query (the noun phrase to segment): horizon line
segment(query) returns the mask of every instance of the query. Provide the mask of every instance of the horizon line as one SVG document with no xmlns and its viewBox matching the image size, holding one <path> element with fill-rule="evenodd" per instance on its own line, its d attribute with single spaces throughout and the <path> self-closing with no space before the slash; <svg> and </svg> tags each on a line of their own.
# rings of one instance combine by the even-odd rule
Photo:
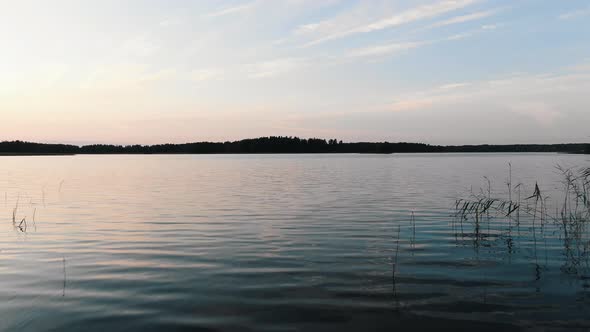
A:
<svg viewBox="0 0 590 332">
<path fill-rule="evenodd" d="M 180 143 L 176 143 L 168 142 L 164 143 L 142 144 L 135 143 L 131 144 L 109 143 L 86 143 L 82 144 L 76 143 L 69 143 L 45 141 L 38 141 L 15 139 L 10 140 L 4 139 L 0 141 L 0 143 L 14 143 L 19 142 L 24 143 L 50 145 L 61 145 L 81 147 L 97 145 L 104 146 L 114 146 L 121 147 L 140 146 L 145 147 L 167 145 L 181 145 L 205 143 L 220 144 L 241 142 L 243 141 L 276 138 L 280 138 L 306 140 L 323 140 L 327 142 L 334 140 L 339 143 L 346 144 L 357 144 L 361 143 L 370 144 L 419 144 L 437 147 L 481 146 L 535 146 L 542 145 L 546 146 L 561 145 L 585 145 L 590 144 L 590 142 L 570 142 L 548 143 L 472 143 L 450 144 L 445 144 L 429 143 L 413 141 L 387 141 L 389 140 L 375 141 L 364 140 L 358 141 L 347 141 L 334 138 L 312 137 L 286 136 L 258 136 L 231 140 L 213 141 L 214 140 L 187 141 Z"/>
</svg>

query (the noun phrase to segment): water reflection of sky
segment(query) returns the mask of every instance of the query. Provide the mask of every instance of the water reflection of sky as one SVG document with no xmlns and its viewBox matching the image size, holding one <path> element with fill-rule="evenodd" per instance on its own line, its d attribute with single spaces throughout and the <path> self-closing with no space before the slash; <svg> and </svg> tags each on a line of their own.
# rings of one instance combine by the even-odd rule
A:
<svg viewBox="0 0 590 332">
<path fill-rule="evenodd" d="M 448 319 L 459 327 L 468 325 L 465 319 L 507 323 L 522 326 L 538 325 L 537 319 L 583 324 L 589 298 L 582 277 L 563 274 L 563 241 L 548 228 L 534 253 L 528 225 L 513 230 L 511 249 L 505 232 L 492 223 L 490 236 L 475 249 L 470 237 L 456 237 L 450 215 L 455 199 L 487 185 L 482 176 L 490 177 L 494 194 L 505 192 L 509 161 L 513 167 L 513 183 L 523 182 L 530 191 L 536 181 L 554 195 L 560 187 L 556 164 L 588 166 L 588 157 L 576 155 L 530 155 L 496 154 L 492 155 L 299 155 L 2 157 L 0 187 L 5 197 L 0 208 L 3 236 L 0 243 L 1 329 L 49 330 L 55 328 L 126 329 L 147 327 L 237 329 L 321 328 L 367 326 L 369 321 L 385 328 Z M 398 224 L 401 230 L 400 250 L 396 274 L 397 299 L 392 297 L 392 268 Z M 27 218 L 27 233 L 14 229 L 11 215 L 18 199 L 17 219 Z M 416 212 L 416 240 L 412 246 L 411 210 Z M 64 258 L 67 282 L 64 290 Z M 31 227 L 34 212 L 36 230 Z"/>
</svg>

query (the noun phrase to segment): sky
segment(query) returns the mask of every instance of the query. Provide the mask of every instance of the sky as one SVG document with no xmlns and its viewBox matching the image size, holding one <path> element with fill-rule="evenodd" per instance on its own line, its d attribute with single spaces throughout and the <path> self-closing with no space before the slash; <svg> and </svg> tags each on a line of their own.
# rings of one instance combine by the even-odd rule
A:
<svg viewBox="0 0 590 332">
<path fill-rule="evenodd" d="M 439 144 L 473 144 L 590 142 L 590 0 L 411 0 L 243 0 L 239 1 L 177 0 L 0 0 L 0 140 L 20 140 L 82 144 L 94 143 L 143 144 L 233 140 L 271 135 L 332 138 L 348 141 L 406 141 Z"/>
</svg>

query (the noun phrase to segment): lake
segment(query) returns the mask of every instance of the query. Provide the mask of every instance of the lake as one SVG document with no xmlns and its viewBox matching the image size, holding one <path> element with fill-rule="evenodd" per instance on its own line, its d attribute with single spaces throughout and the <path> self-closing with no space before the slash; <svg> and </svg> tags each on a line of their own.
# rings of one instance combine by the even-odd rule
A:
<svg viewBox="0 0 590 332">
<path fill-rule="evenodd" d="M 461 232 L 454 214 L 456 199 L 489 191 L 490 195 L 507 196 L 507 181 L 521 183 L 522 199 L 533 195 L 535 183 L 554 199 L 563 191 L 562 176 L 555 166 L 589 167 L 590 156 L 559 154 L 427 154 L 343 155 L 186 155 L 12 156 L 0 157 L 0 331 L 28 331 L 76 330 L 93 331 L 165 330 L 170 331 L 390 331 L 396 329 L 468 330 L 590 329 L 590 293 L 587 255 L 576 256 L 576 273 L 570 269 L 568 252 L 556 227 L 547 222 L 541 232 L 526 221 L 506 234 L 506 218 L 492 217 L 482 224 L 482 236 L 474 239 L 470 220 L 461 221 Z"/>
</svg>

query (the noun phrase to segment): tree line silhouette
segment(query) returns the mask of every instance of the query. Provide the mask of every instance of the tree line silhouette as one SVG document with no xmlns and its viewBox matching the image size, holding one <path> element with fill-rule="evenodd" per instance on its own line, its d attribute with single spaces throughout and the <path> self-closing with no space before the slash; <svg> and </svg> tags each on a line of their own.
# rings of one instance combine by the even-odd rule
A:
<svg viewBox="0 0 590 332">
<path fill-rule="evenodd" d="M 48 144 L 19 141 L 8 141 L 0 142 L 0 154 L 238 154 L 261 153 L 418 153 L 481 152 L 552 152 L 575 153 L 590 153 L 590 145 L 578 143 L 568 144 L 526 144 L 504 145 L 463 145 L 447 146 L 400 142 L 395 143 L 387 142 L 358 142 L 348 143 L 335 139 L 327 139 L 312 138 L 304 139 L 296 137 L 280 136 L 270 136 L 236 141 L 216 142 L 200 142 L 180 144 L 138 145 L 110 145 L 98 144 L 81 146 L 61 144 Z"/>
</svg>

